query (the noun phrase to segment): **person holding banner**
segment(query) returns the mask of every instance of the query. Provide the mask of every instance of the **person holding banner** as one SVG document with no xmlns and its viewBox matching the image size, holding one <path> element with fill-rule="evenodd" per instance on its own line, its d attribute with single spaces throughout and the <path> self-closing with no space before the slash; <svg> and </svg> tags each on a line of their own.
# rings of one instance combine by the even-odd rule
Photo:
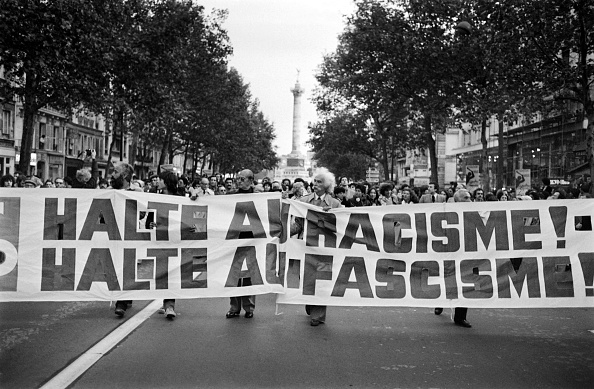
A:
<svg viewBox="0 0 594 389">
<path fill-rule="evenodd" d="M 179 181 L 177 175 L 172 171 L 166 171 L 161 172 L 159 176 L 159 181 L 158 188 L 159 192 L 166 195 L 183 196 L 178 189 L 178 183 Z M 175 299 L 163 299 L 163 306 L 157 311 L 161 314 L 165 314 L 166 319 L 172 319 L 177 316 L 174 310 L 175 306 Z M 157 226 L 155 222 L 150 222 L 150 228 L 156 228 Z M 203 180 L 207 180 L 204 177 Z"/>
<path fill-rule="evenodd" d="M 132 166 L 124 162 L 120 162 L 119 164 L 115 165 L 112 175 L 111 181 L 111 185 L 112 189 L 121 190 L 130 190 L 130 184 L 134 175 L 134 170 Z M 132 300 L 117 300 L 115 308 L 115 314 L 120 317 L 124 316 L 128 306 L 132 304 Z"/>
<path fill-rule="evenodd" d="M 315 172 L 313 183 L 313 193 L 306 195 L 299 200 L 320 207 L 326 211 L 332 208 L 341 208 L 341 202 L 331 196 L 335 182 L 335 176 L 325 168 L 320 168 Z M 310 318 L 310 326 L 317 326 L 324 323 L 326 318 L 326 306 L 310 305 L 306 305 L 306 311 Z M 303 230 L 303 220 L 297 219 L 292 223 L 291 228 L 290 235 L 302 234 Z"/>
<path fill-rule="evenodd" d="M 230 297 L 230 309 L 226 314 L 226 318 L 234 318 L 239 316 L 242 308 L 242 306 L 245 312 L 244 318 L 251 318 L 254 316 L 255 304 L 255 294 L 246 296 Z M 253 185 L 254 175 L 252 171 L 248 169 L 244 169 L 237 174 L 236 179 L 238 188 L 236 190 L 228 192 L 228 194 L 243 194 L 254 193 L 254 187 Z M 250 277 L 239 278 L 237 287 L 239 287 L 252 285 Z M 244 231 L 239 234 L 239 239 L 253 238 L 253 233 Z"/>
<path fill-rule="evenodd" d="M 471 325 L 466 319 L 468 308 L 456 307 L 454 314 L 454 322 L 455 324 L 465 328 L 471 328 Z M 471 195 L 467 189 L 460 189 L 454 193 L 454 202 L 472 202 Z M 436 316 L 439 315 L 443 312 L 443 308 L 435 308 L 434 312 Z"/>
</svg>

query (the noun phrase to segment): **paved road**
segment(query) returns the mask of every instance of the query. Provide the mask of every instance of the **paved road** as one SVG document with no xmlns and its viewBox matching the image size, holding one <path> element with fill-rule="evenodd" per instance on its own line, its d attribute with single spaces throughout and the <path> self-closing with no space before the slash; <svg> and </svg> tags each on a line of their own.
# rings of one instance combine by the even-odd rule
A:
<svg viewBox="0 0 594 389">
<path fill-rule="evenodd" d="M 439 317 L 427 308 L 380 308 L 330 307 L 326 326 L 310 327 L 302 306 L 279 305 L 280 315 L 275 315 L 274 296 L 258 296 L 256 316 L 252 319 L 224 319 L 228 299 L 177 300 L 178 319 L 171 321 L 156 313 L 83 374 L 71 387 L 80 388 L 423 388 L 593 388 L 594 381 L 594 309 L 472 309 L 468 316 L 474 328 L 464 329 L 451 324 L 448 309 Z M 0 388 L 37 388 L 122 323 L 102 301 L 72 303 L 0 303 Z M 128 318 L 144 307 L 148 302 L 135 302 Z"/>
</svg>

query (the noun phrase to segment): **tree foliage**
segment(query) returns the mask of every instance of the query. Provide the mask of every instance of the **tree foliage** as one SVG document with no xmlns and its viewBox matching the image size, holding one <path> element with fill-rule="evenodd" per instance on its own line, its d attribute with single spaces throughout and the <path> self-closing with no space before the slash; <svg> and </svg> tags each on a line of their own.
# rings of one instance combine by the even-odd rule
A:
<svg viewBox="0 0 594 389">
<path fill-rule="evenodd" d="M 23 101 L 24 123 L 20 154 L 20 170 L 28 171 L 34 131 L 34 116 L 39 109 L 48 105 L 68 113 L 80 106 L 85 97 L 94 93 L 100 83 L 105 84 L 108 62 L 103 60 L 103 40 L 108 20 L 104 17 L 112 11 L 110 2 L 62 0 L 50 1 L 31 1 L 5 0 L 0 8 L 0 63 L 4 70 L 4 77 L 1 81 L 1 93 L 4 98 L 18 97 Z"/>
<path fill-rule="evenodd" d="M 320 86 L 314 99 L 322 121 L 310 128 L 314 150 L 321 155 L 327 153 L 328 143 L 336 140 L 335 127 L 327 125 L 346 113 L 367 118 L 358 130 L 368 132 L 362 143 L 341 149 L 338 154 L 365 154 L 364 150 L 372 150 L 373 158 L 385 166 L 387 160 L 384 145 L 396 138 L 401 148 L 428 147 L 430 154 L 432 179 L 437 180 L 435 132 L 465 120 L 485 127 L 486 121 L 495 115 L 501 120 L 547 112 L 552 108 L 543 97 L 553 94 L 556 101 L 572 100 L 579 103 L 590 116 L 594 114 L 592 102 L 593 36 L 594 4 L 585 0 L 555 0 L 551 2 L 512 0 L 494 2 L 486 0 L 439 0 L 430 2 L 422 0 L 384 0 L 374 2 L 358 1 L 356 11 L 348 20 L 335 52 L 325 57 L 317 76 Z M 345 137 L 355 129 L 351 125 L 340 128 Z M 459 22 L 467 22 L 470 28 L 455 30 Z M 408 125 L 396 129 L 404 116 Z"/>
<path fill-rule="evenodd" d="M 368 118 L 368 125 L 359 131 L 367 130 L 371 149 L 375 150 L 372 158 L 383 165 L 387 180 L 389 170 L 387 162 L 403 149 L 434 142 L 431 121 L 446 116 L 452 100 L 456 79 L 452 72 L 453 54 L 448 48 L 451 43 L 446 37 L 456 3 L 451 1 L 424 2 L 420 1 L 398 2 L 387 0 L 378 2 L 357 2 L 357 12 L 348 19 L 346 27 L 335 53 L 326 57 L 317 77 L 321 86 L 315 98 L 318 110 L 325 116 L 342 115 L 345 109 L 355 111 L 357 116 Z M 420 133 L 413 134 L 409 130 L 412 122 L 422 123 Z"/>
<path fill-rule="evenodd" d="M 5 68 L 1 94 L 6 97 L 17 96 L 23 101 L 25 122 L 22 141 L 20 169 L 27 171 L 32 145 L 34 116 L 39 108 L 48 105 L 68 113 L 76 109 L 83 109 L 102 114 L 113 123 L 114 141 L 130 134 L 135 141 L 161 148 L 161 164 L 171 160 L 176 153 L 191 151 L 192 156 L 212 155 L 222 161 L 231 161 L 234 155 L 254 169 L 260 166 L 273 167 L 278 161 L 272 146 L 274 128 L 265 119 L 238 73 L 227 67 L 227 58 L 232 52 L 224 26 L 226 11 L 216 11 L 206 16 L 203 7 L 188 0 L 119 0 L 106 2 L 81 0 L 31 1 L 7 0 L 0 9 L 0 64 Z M 239 164 L 228 162 L 225 167 L 234 168 Z M 133 164 L 135 155 L 134 150 L 129 158 Z M 240 140 L 232 145 L 233 138 Z"/>
</svg>

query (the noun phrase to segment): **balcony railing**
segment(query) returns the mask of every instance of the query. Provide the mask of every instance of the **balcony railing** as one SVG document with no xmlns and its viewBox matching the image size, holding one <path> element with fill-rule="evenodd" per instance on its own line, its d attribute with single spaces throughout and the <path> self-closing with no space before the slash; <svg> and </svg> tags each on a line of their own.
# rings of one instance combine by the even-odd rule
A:
<svg viewBox="0 0 594 389">
<path fill-rule="evenodd" d="M 154 159 L 152 155 L 148 154 L 144 155 L 140 154 L 137 154 L 136 157 L 136 161 L 139 162 L 152 163 Z"/>
</svg>

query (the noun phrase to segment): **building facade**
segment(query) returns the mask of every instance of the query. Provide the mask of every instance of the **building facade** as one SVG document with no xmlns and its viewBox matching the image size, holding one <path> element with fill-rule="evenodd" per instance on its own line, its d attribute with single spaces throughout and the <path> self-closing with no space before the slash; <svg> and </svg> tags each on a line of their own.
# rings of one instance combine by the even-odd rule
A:
<svg viewBox="0 0 594 389">
<path fill-rule="evenodd" d="M 503 123 L 503 155 L 499 155 L 499 122 L 493 118 L 489 123 L 487 130 L 487 162 L 480 174 L 488 174 L 489 190 L 497 190 L 497 178 L 501 177 L 505 188 L 516 188 L 521 186 L 523 190 L 540 187 L 544 178 L 550 179 L 552 185 L 571 186 L 590 179 L 588 162 L 586 156 L 586 130 L 583 128 L 581 114 L 559 114 L 547 118 L 537 117 L 532 121 L 521 119 L 512 123 Z M 472 128 L 466 132 L 461 129 L 448 130 L 450 144 L 455 143 L 455 147 L 450 148 L 448 157 L 455 162 L 456 177 L 452 177 L 452 171 L 448 170 L 448 176 L 458 182 L 466 182 L 468 172 L 478 173 L 482 152 L 480 128 Z M 503 170 L 499 171 L 498 159 L 503 157 Z M 480 184 L 480 178 L 475 174 L 476 182 Z"/>
</svg>

